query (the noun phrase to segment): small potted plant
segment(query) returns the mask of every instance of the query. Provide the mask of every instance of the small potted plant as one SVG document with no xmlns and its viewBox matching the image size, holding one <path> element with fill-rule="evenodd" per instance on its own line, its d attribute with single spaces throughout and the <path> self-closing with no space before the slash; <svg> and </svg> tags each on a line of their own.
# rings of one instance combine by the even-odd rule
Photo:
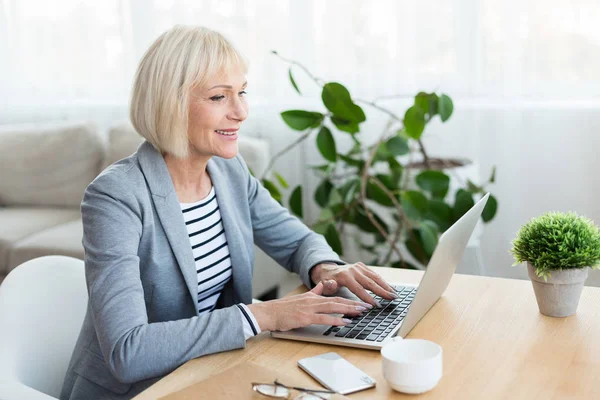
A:
<svg viewBox="0 0 600 400">
<path fill-rule="evenodd" d="M 589 268 L 597 269 L 600 261 L 600 231 L 591 220 L 573 213 L 548 212 L 530 221 L 521 228 L 512 244 L 511 252 L 517 263 L 527 262 L 529 276 L 532 282 L 539 309 L 542 314 L 554 317 L 564 317 L 573 315 L 576 311 Z"/>
</svg>

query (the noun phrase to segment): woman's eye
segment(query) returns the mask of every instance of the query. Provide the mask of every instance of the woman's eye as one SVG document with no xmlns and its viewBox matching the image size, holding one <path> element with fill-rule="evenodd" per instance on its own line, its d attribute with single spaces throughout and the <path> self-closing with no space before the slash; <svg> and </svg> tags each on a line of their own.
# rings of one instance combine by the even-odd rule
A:
<svg viewBox="0 0 600 400">
<path fill-rule="evenodd" d="M 215 101 L 219 101 L 223 99 L 224 99 L 225 96 L 221 95 L 217 95 L 212 97 L 211 96 L 210 100 Z"/>
<path fill-rule="evenodd" d="M 240 96 L 244 96 L 247 95 L 247 92 L 244 90 L 240 92 L 239 93 Z"/>
</svg>

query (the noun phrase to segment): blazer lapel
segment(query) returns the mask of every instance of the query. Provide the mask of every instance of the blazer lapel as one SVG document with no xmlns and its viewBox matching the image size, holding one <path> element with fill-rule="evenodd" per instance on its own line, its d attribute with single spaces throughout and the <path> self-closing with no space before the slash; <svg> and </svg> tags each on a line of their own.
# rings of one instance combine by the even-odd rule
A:
<svg viewBox="0 0 600 400">
<path fill-rule="evenodd" d="M 198 292 L 198 284 L 194 258 L 180 205 L 168 170 L 161 154 L 149 143 L 145 141 L 138 148 L 138 161 L 150 189 L 155 208 L 165 233 L 183 276 L 194 306 L 197 302 Z M 197 307 L 193 306 L 198 314 Z"/>
<path fill-rule="evenodd" d="M 234 292 L 234 303 L 243 302 L 252 297 L 251 282 L 251 265 L 250 258 L 246 251 L 247 247 L 244 242 L 243 236 L 236 222 L 235 216 L 237 212 L 235 205 L 241 201 L 235 198 L 234 188 L 230 187 L 227 177 L 225 172 L 221 170 L 217 164 L 211 159 L 208 163 L 207 167 L 217 198 L 220 212 L 229 250 L 232 267 L 232 276 Z M 250 281 L 247 280 L 249 275 Z"/>
</svg>

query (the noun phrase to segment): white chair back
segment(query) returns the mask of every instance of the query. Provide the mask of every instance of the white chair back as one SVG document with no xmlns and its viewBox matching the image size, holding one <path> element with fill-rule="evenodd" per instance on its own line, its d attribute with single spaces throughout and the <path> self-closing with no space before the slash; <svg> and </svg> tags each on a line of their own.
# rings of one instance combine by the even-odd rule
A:
<svg viewBox="0 0 600 400">
<path fill-rule="evenodd" d="M 47 256 L 30 260 L 15 268 L 6 278 L 0 287 L 0 400 L 7 400 L 29 398 L 48 398 L 45 394 L 58 399 L 70 359 L 84 319 L 88 300 L 83 261 L 74 258 L 62 256 Z"/>
</svg>

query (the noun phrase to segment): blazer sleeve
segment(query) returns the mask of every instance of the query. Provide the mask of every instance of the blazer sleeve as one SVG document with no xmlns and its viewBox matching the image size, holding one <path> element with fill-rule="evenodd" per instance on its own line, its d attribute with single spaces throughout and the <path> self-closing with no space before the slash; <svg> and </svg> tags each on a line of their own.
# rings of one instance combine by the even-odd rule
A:
<svg viewBox="0 0 600 400">
<path fill-rule="evenodd" d="M 345 264 L 327 243 L 323 236 L 312 231 L 284 207 L 280 205 L 260 183 L 256 178 L 251 175 L 245 162 L 242 157 L 237 156 L 246 176 L 248 196 L 252 226 L 255 242 L 263 251 L 288 270 L 297 273 L 305 285 L 310 288 L 314 286 L 310 278 L 310 269 L 319 263 L 328 262 L 340 264 Z"/>
<path fill-rule="evenodd" d="M 140 259 L 137 254 L 142 232 L 142 213 L 133 191 L 117 178 L 105 179 L 101 177 L 88 186 L 81 207 L 84 231 L 83 242 L 85 250 L 85 269 L 92 317 L 103 357 L 113 375 L 123 383 L 131 383 L 163 375 L 170 372 L 187 361 L 205 355 L 245 347 L 245 339 L 242 322 L 238 308 L 234 306 L 185 319 L 153 323 L 148 322 L 140 271 Z"/>
</svg>

